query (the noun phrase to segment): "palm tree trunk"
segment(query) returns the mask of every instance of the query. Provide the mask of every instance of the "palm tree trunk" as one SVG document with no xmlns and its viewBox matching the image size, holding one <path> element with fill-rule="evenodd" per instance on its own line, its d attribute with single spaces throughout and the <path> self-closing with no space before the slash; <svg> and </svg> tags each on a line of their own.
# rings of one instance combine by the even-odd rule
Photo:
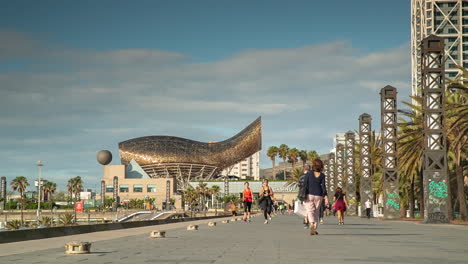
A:
<svg viewBox="0 0 468 264">
<path fill-rule="evenodd" d="M 420 216 L 424 218 L 425 209 L 424 202 L 424 187 L 423 178 L 422 167 L 419 171 L 419 183 L 420 191 L 419 195 L 420 205 Z"/>
<path fill-rule="evenodd" d="M 272 177 L 275 181 L 276 179 L 276 172 L 275 163 L 275 159 L 272 159 L 272 165 L 273 173 L 273 177 Z"/>
<path fill-rule="evenodd" d="M 457 195 L 459 203 L 459 210 L 460 216 L 463 221 L 468 221 L 467 213 L 467 209 L 465 197 L 464 186 L 464 182 L 463 169 L 460 163 L 461 163 L 461 147 L 459 146 L 456 151 L 456 156 L 455 169 L 457 184 Z"/>
<path fill-rule="evenodd" d="M 283 180 L 286 180 L 286 159 L 283 159 L 283 164 L 284 170 L 283 168 L 284 174 L 284 176 Z"/>
<path fill-rule="evenodd" d="M 411 179 L 411 183 L 409 193 L 409 204 L 410 218 L 414 218 L 414 211 L 415 205 L 414 200 L 415 202 L 414 195 L 414 175 L 412 175 Z"/>
<path fill-rule="evenodd" d="M 21 206 L 20 204 L 21 216 L 21 224 L 23 227 L 24 222 L 23 209 L 24 204 L 23 199 L 23 194 L 24 193 L 20 192 L 21 197 L 20 200 Z"/>
</svg>

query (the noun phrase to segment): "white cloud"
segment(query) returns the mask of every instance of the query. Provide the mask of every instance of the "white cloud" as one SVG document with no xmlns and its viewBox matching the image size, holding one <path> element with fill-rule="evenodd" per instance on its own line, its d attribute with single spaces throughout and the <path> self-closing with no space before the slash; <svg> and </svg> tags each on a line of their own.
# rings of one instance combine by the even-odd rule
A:
<svg viewBox="0 0 468 264">
<path fill-rule="evenodd" d="M 285 143 L 295 147 L 328 151 L 331 147 L 333 133 L 357 128 L 357 117 L 365 111 L 376 117 L 379 112 L 379 90 L 388 84 L 398 87 L 400 98 L 409 94 L 410 64 L 408 45 L 378 52 L 367 53 L 353 48 L 349 41 L 334 42 L 288 49 L 250 50 L 237 53 L 224 60 L 199 63 L 193 62 L 187 54 L 159 50 L 139 49 L 99 51 L 44 47 L 38 44 L 22 47 L 7 46 L 8 50 L 17 49 L 13 55 L 18 56 L 23 49 L 30 54 L 35 53 L 42 63 L 58 64 L 56 69 L 44 71 L 34 67 L 27 72 L 0 72 L 0 137 L 17 145 L 0 143 L 12 155 L 32 150 L 31 144 L 53 159 L 61 159 L 56 153 L 62 149 L 79 153 L 94 153 L 103 148 L 116 148 L 117 142 L 133 137 L 162 134 L 180 136 L 202 141 L 226 138 L 231 131 L 238 131 L 261 114 L 264 124 L 264 146 Z M 64 155 L 61 161 L 64 169 L 78 166 L 89 169 L 90 174 L 100 174 L 93 158 L 66 160 Z M 221 127 L 229 133 L 215 130 L 207 132 L 206 127 Z M 378 119 L 374 118 L 374 128 L 378 127 Z M 0 32 L 0 40 L 8 37 Z M 12 36 L 18 41 L 22 37 Z M 22 147 L 21 142 L 29 143 Z"/>
</svg>

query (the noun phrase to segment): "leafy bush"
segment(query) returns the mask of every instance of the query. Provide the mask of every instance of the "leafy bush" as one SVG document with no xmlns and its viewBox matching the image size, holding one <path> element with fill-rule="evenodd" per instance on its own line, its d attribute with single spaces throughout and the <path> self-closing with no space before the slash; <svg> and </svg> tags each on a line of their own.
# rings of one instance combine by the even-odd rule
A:
<svg viewBox="0 0 468 264">
<path fill-rule="evenodd" d="M 45 216 L 40 220 L 40 224 L 46 226 L 51 226 L 52 222 L 52 219 L 49 217 Z"/>
<path fill-rule="evenodd" d="M 5 208 L 6 210 L 10 210 L 17 209 L 18 208 L 18 204 L 20 204 L 16 201 L 8 201 L 10 202 L 6 202 L 5 204 Z"/>
</svg>

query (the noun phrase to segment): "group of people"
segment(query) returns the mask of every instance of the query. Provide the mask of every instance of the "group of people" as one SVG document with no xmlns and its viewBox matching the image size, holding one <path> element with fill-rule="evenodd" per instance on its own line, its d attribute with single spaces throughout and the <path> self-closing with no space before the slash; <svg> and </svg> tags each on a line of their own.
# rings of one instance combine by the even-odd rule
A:
<svg viewBox="0 0 468 264">
<path fill-rule="evenodd" d="M 319 223 L 323 222 L 323 218 L 324 212 L 332 210 L 337 213 L 338 225 L 343 225 L 345 213 L 348 206 L 348 202 L 342 188 L 338 187 L 334 193 L 332 204 L 328 200 L 325 175 L 322 173 L 323 169 L 323 162 L 318 158 L 312 161 L 312 166 L 305 166 L 304 173 L 299 180 L 299 188 L 304 188 L 303 204 L 306 210 L 306 215 L 304 219 L 304 223 L 310 230 L 310 235 L 318 235 L 317 229 Z M 268 180 L 264 178 L 262 187 L 259 193 L 259 204 L 265 219 L 264 223 L 267 224 L 271 221 L 274 202 L 274 193 L 272 189 L 268 184 Z M 251 215 L 251 208 L 253 200 L 253 194 L 247 181 L 243 191 L 244 215 L 244 221 L 250 221 Z M 370 218 L 370 210 L 371 204 L 368 200 L 365 204 L 367 217 Z"/>
</svg>

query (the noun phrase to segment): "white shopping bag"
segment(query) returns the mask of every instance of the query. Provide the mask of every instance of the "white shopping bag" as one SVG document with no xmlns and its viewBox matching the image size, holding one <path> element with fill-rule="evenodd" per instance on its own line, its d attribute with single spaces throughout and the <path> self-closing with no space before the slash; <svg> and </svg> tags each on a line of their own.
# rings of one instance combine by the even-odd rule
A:
<svg viewBox="0 0 468 264">
<path fill-rule="evenodd" d="M 294 212 L 296 214 L 300 216 L 305 217 L 307 215 L 306 210 L 304 204 L 303 205 L 301 201 L 295 201 Z"/>
</svg>

